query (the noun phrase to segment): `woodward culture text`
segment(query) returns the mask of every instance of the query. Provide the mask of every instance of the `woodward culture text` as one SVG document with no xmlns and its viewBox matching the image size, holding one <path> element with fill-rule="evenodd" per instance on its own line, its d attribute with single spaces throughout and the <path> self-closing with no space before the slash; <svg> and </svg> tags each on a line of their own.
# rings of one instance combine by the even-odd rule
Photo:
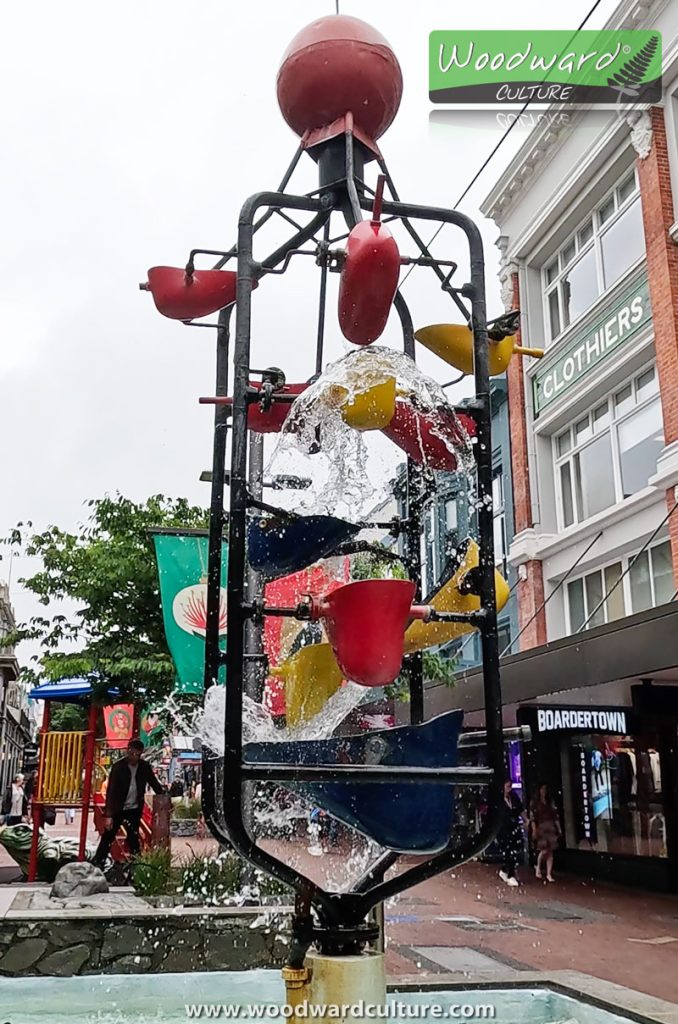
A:
<svg viewBox="0 0 678 1024">
<path fill-rule="evenodd" d="M 296 1018 L 309 1020 L 326 1019 L 393 1019 L 478 1020 L 493 1020 L 496 1016 L 496 1008 L 488 1004 L 460 1004 L 408 1003 L 390 999 L 386 1004 L 372 1004 L 361 1001 L 351 1004 L 314 1004 L 304 1001 L 295 1006 L 284 1004 L 229 1005 L 223 1004 L 186 1004 L 186 1018 L 199 1019 L 287 1019 Z"/>
</svg>

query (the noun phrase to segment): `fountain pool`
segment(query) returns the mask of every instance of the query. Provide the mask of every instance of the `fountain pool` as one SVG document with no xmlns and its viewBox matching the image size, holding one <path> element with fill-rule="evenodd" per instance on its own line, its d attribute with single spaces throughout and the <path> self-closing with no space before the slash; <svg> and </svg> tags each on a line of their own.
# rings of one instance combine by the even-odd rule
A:
<svg viewBox="0 0 678 1024">
<path fill-rule="evenodd" d="M 191 1019 L 248 1019 L 249 1013 L 221 1009 L 254 1005 L 267 1008 L 249 1019 L 286 1020 L 281 1008 L 285 999 L 283 984 L 278 971 L 257 970 L 224 974 L 204 973 L 131 976 L 121 975 L 39 979 L 0 979 L 0 1024 L 179 1024 Z M 622 1024 L 631 1020 L 649 1022 L 669 1019 L 659 1015 L 643 1016 L 635 1011 L 631 1016 L 584 1001 L 535 981 L 526 986 L 492 984 L 445 987 L 435 982 L 418 986 L 418 991 L 398 990 L 397 985 L 389 985 L 390 1020 L 424 1019 L 495 1020 L 504 1024 Z M 432 1013 L 424 1007 L 441 1007 Z"/>
</svg>

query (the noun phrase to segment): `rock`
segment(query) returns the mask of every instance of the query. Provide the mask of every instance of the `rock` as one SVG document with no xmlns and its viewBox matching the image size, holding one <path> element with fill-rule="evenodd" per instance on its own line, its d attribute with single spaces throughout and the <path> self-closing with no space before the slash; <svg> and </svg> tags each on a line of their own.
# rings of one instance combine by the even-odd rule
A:
<svg viewBox="0 0 678 1024">
<path fill-rule="evenodd" d="M 29 938 L 12 945 L 0 960 L 0 972 L 13 975 L 21 973 L 26 969 L 30 967 L 44 954 L 48 947 L 47 940 L 40 938 Z"/>
<path fill-rule="evenodd" d="M 148 970 L 151 966 L 151 956 L 138 956 L 127 955 L 111 962 L 100 972 L 104 974 L 133 974 L 142 973 Z"/>
<path fill-rule="evenodd" d="M 59 922 L 57 927 L 54 927 L 50 921 L 48 928 L 45 932 L 53 946 L 60 948 L 82 944 L 86 944 L 90 949 L 94 950 L 97 938 L 96 932 L 74 922 L 71 924 Z"/>
<path fill-rule="evenodd" d="M 102 960 L 109 960 L 119 957 L 147 955 L 152 955 L 154 937 L 149 932 L 153 926 L 149 922 L 149 929 L 129 924 L 113 925 L 106 929 L 104 940 L 101 952 Z"/>
<path fill-rule="evenodd" d="M 191 929 L 189 930 L 176 932 L 172 940 L 173 944 L 177 947 L 190 948 L 195 948 L 200 945 L 201 937 L 200 933 L 195 929 Z"/>
<path fill-rule="evenodd" d="M 205 957 L 204 962 L 207 970 L 238 970 L 244 963 L 249 967 L 262 967 L 271 966 L 272 956 L 267 946 L 263 935 L 256 932 L 243 933 L 237 932 L 226 933 L 222 932 L 205 935 Z"/>
<path fill-rule="evenodd" d="M 205 963 L 201 951 L 196 948 L 191 948 L 183 947 L 181 948 L 171 948 L 167 955 L 158 966 L 157 970 L 161 972 L 172 973 L 181 973 L 189 971 L 200 971 L 205 969 Z"/>
<path fill-rule="evenodd" d="M 108 893 L 109 889 L 108 883 L 102 871 L 94 865 L 88 862 L 75 862 L 63 866 L 58 872 L 50 893 L 51 898 L 62 899 L 76 897 L 88 897 L 100 893 Z"/>
<path fill-rule="evenodd" d="M 50 976 L 69 977 L 77 974 L 89 958 L 90 948 L 83 943 L 55 951 L 46 957 L 37 964 L 38 971 L 42 974 Z"/>
</svg>

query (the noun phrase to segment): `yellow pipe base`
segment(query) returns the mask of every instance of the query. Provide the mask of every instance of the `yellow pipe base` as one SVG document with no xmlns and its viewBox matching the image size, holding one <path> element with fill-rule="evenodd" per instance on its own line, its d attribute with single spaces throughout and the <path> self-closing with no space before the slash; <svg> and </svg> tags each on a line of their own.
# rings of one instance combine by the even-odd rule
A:
<svg viewBox="0 0 678 1024">
<path fill-rule="evenodd" d="M 356 1024 L 373 1022 L 376 1016 L 373 1007 L 387 1005 L 385 958 L 382 952 L 366 952 L 360 955 L 335 957 L 328 956 L 312 951 L 307 954 L 306 963 L 310 972 L 310 1004 L 325 1011 L 314 1020 L 339 1022 L 339 1024 Z"/>
</svg>

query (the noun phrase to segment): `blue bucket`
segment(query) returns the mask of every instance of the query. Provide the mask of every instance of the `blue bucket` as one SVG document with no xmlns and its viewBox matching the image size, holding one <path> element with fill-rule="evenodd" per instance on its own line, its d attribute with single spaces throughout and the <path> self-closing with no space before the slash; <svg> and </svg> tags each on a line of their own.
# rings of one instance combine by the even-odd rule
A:
<svg viewBox="0 0 678 1024">
<path fill-rule="evenodd" d="M 247 534 L 249 565 L 269 580 L 295 573 L 332 554 L 340 545 L 353 537 L 360 531 L 361 527 L 335 517 L 318 515 L 312 516 L 296 516 L 290 517 L 259 516 L 249 522 Z"/>
<path fill-rule="evenodd" d="M 286 788 L 302 796 L 383 847 L 402 853 L 431 854 L 444 849 L 450 840 L 454 818 L 454 786 L 450 783 L 377 783 L 331 782 L 286 784 Z M 455 767 L 457 763 L 457 748 L 464 712 L 456 709 L 419 725 L 404 726 L 352 736 L 312 741 L 248 744 L 244 748 L 244 759 L 250 763 L 279 763 L 311 766 L 321 764 L 379 764 L 397 767 Z"/>
</svg>

